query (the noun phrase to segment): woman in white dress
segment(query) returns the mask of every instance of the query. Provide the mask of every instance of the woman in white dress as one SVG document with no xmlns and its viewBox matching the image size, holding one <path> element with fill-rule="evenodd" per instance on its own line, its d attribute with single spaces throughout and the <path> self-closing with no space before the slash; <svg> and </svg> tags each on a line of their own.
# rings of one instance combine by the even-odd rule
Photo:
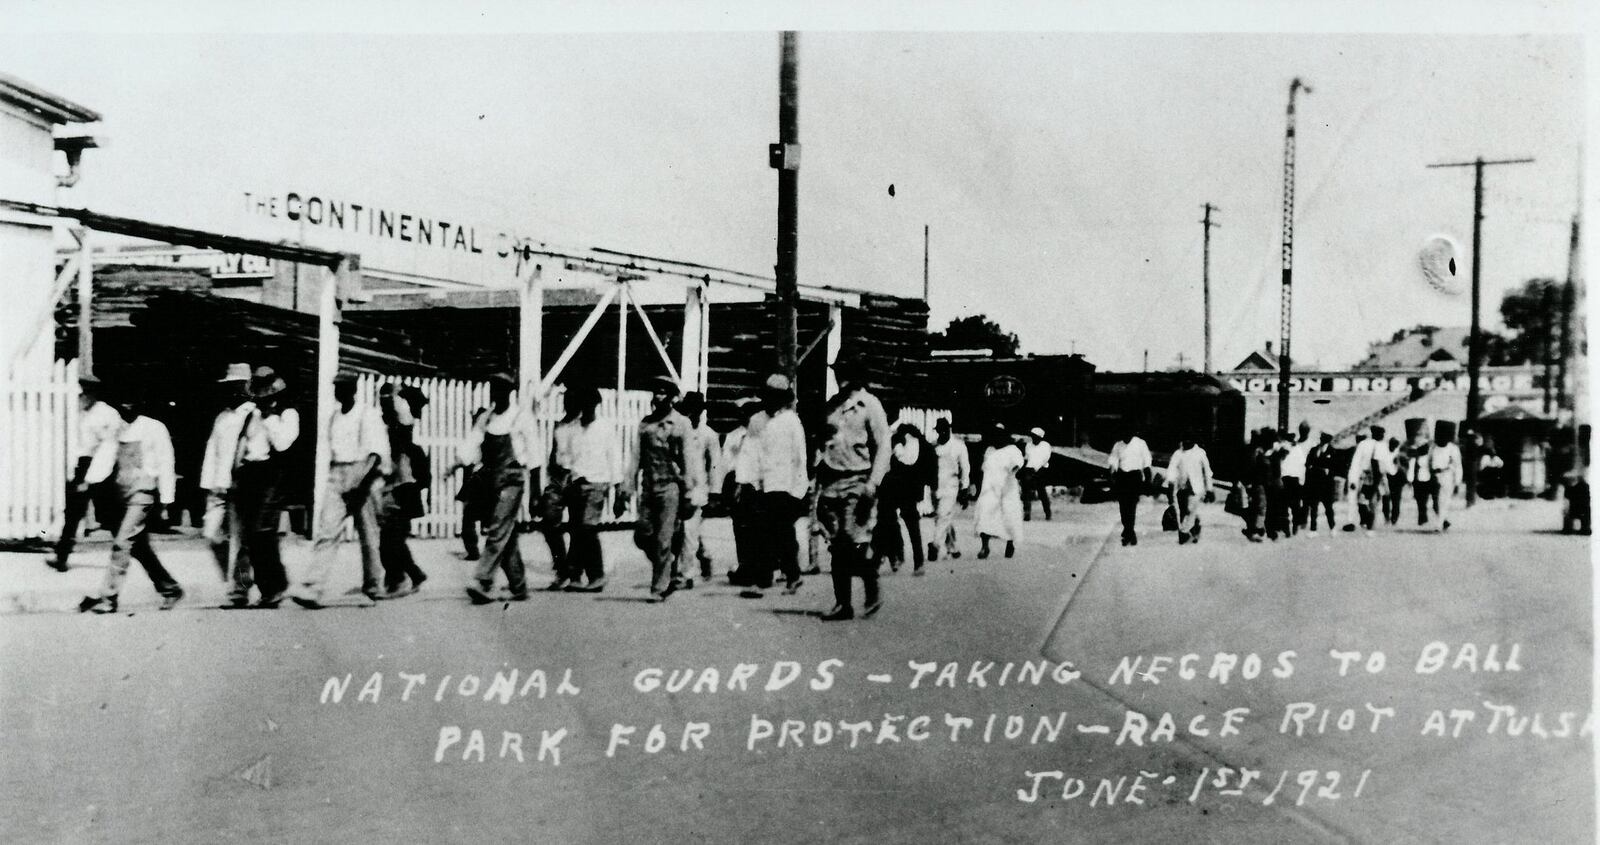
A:
<svg viewBox="0 0 1600 845">
<path fill-rule="evenodd" d="M 1020 484 L 1016 473 L 1024 466 L 1024 455 L 1002 426 L 996 425 L 985 438 L 987 447 L 982 462 L 982 480 L 977 502 L 976 527 L 982 543 L 978 556 L 981 560 L 989 556 L 991 538 L 1005 539 L 1005 557 L 1014 557 L 1015 542 L 1020 536 L 1023 518 Z"/>
</svg>

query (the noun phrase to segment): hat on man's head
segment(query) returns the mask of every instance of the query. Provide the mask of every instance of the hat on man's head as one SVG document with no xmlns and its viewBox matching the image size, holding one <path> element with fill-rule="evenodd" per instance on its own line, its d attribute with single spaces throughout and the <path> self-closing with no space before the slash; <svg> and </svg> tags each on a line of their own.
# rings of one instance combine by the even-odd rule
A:
<svg viewBox="0 0 1600 845">
<path fill-rule="evenodd" d="M 697 391 L 690 391 L 683 396 L 679 403 L 679 410 L 687 415 L 693 415 L 699 413 L 705 409 L 705 402 L 704 395 Z"/>
<path fill-rule="evenodd" d="M 278 376 L 273 368 L 269 366 L 261 366 L 256 368 L 249 381 L 248 388 L 248 393 L 251 399 L 259 400 L 279 395 L 287 390 L 287 385 L 284 379 Z"/>
<path fill-rule="evenodd" d="M 230 363 L 227 367 L 225 374 L 218 382 L 227 382 L 248 381 L 251 377 L 251 369 L 248 363 Z"/>
<path fill-rule="evenodd" d="M 341 371 L 334 376 L 333 383 L 335 386 L 346 385 L 355 386 L 359 383 L 357 374 L 347 371 Z"/>
<path fill-rule="evenodd" d="M 1035 427 L 1030 430 L 1030 434 L 1037 437 L 1041 439 L 1045 438 L 1045 433 L 1043 429 L 1039 427 Z"/>
<path fill-rule="evenodd" d="M 659 375 L 650 378 L 647 383 L 652 392 L 669 392 L 674 395 L 680 394 L 680 387 L 677 381 L 669 376 L 663 375 Z"/>
<path fill-rule="evenodd" d="M 762 388 L 763 391 L 788 393 L 792 392 L 792 384 L 787 375 L 779 373 L 768 376 Z"/>
<path fill-rule="evenodd" d="M 865 361 L 860 352 L 854 349 L 847 348 L 840 350 L 831 366 L 838 375 L 850 374 L 862 374 L 865 370 Z"/>
<path fill-rule="evenodd" d="M 398 390 L 398 395 L 409 403 L 414 408 L 419 410 L 431 403 L 427 396 L 421 389 L 414 385 L 405 385 Z"/>
<path fill-rule="evenodd" d="M 935 420 L 934 424 L 935 430 L 946 430 L 951 429 L 952 425 L 950 418 L 946 417 L 940 417 Z"/>
<path fill-rule="evenodd" d="M 487 381 L 491 388 L 500 387 L 509 391 L 514 391 L 517 386 L 516 381 L 509 375 L 502 373 L 495 373 L 488 377 Z"/>
<path fill-rule="evenodd" d="M 582 383 L 567 385 L 564 397 L 565 407 L 569 410 L 592 407 L 601 403 L 601 396 L 598 389 L 591 384 Z"/>
<path fill-rule="evenodd" d="M 105 383 L 93 375 L 87 373 L 79 376 L 78 380 L 79 388 L 93 390 L 102 390 Z"/>
</svg>

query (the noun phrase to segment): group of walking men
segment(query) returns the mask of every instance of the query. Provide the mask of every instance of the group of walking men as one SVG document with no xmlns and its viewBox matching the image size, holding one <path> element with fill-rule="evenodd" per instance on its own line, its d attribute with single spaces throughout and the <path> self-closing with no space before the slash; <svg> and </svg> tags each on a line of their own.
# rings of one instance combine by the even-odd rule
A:
<svg viewBox="0 0 1600 845">
<path fill-rule="evenodd" d="M 429 400 L 415 387 L 383 387 L 378 408 L 358 402 L 356 378 L 342 375 L 333 385 L 337 406 L 328 423 L 329 475 L 315 529 L 312 560 L 293 596 L 278 545 L 290 451 L 301 437 L 299 412 L 287 403 L 288 383 L 270 367 L 232 363 L 217 384 L 223 407 L 214 420 L 202 456 L 198 482 L 206 498 L 201 531 L 229 588 L 224 609 L 277 608 L 287 597 L 306 608 L 320 608 L 323 587 L 336 558 L 345 519 L 350 517 L 361 545 L 364 595 L 373 600 L 409 596 L 427 579 L 407 547 L 411 520 L 420 514 L 430 477 L 426 456 L 410 437 L 416 417 Z M 130 560 L 139 561 L 169 610 L 185 593 L 154 552 L 148 534 L 164 508 L 175 505 L 177 478 L 172 438 L 166 425 L 150 414 L 149 402 L 127 388 L 114 389 L 91 377 L 80 379 L 81 421 L 63 528 L 48 565 L 66 572 L 81 522 L 92 502 L 99 523 L 114 529 L 110 565 L 101 587 L 79 603 L 80 612 L 115 613 Z"/>
<path fill-rule="evenodd" d="M 894 492 L 933 490 L 935 531 L 926 553 L 957 557 L 954 510 L 972 493 L 966 447 L 941 420 L 932 445 L 908 425 L 892 433 L 882 404 L 866 386 L 860 357 L 845 351 L 832 366 L 841 389 L 826 403 L 823 436 L 808 440 L 788 377 L 774 374 L 740 410 L 745 422 L 722 447 L 705 419 L 705 399 L 664 378 L 654 384 L 650 411 L 639 424 L 637 441 L 622 449 L 614 422 L 600 416 L 601 396 L 593 386 L 570 385 L 564 396 L 565 415 L 546 441 L 512 379 L 497 375 L 461 449 L 468 557 L 477 560 L 468 596 L 474 604 L 526 600 L 530 589 L 516 535 L 527 490 L 533 490 L 532 521 L 551 549 L 557 591 L 600 592 L 607 584 L 599 536 L 608 500 L 616 514 L 637 503 L 636 543 L 651 564 L 650 600 L 659 603 L 675 592 L 714 575 L 701 528 L 714 483 L 727 474 L 738 564 L 728 578 L 752 599 L 779 585 L 790 595 L 821 567 L 802 557 L 800 531 L 811 523 L 830 554 L 835 603 L 823 620 L 854 619 L 853 582 L 863 581 L 861 615 L 872 616 L 883 605 L 873 533 L 880 518 L 907 522 L 918 573 L 924 560 L 917 509 L 894 498 Z M 336 405 L 326 423 L 327 474 L 314 524 L 311 559 L 293 589 L 278 547 L 289 452 L 302 440 L 299 413 L 285 401 L 288 383 L 270 368 L 235 364 L 218 383 L 223 402 L 205 445 L 199 479 L 207 500 L 201 530 L 229 587 L 225 608 L 276 608 L 287 599 L 307 609 L 320 609 L 348 519 L 358 541 L 364 597 L 376 601 L 410 596 L 428 579 L 407 547 L 411 521 L 423 513 L 432 471 L 412 432 L 428 397 L 413 387 L 383 386 L 377 406 L 361 401 L 355 377 L 341 374 L 332 387 Z M 129 561 L 140 561 L 169 609 L 184 592 L 158 560 L 149 542 L 149 523 L 176 495 L 176 477 L 170 432 L 133 398 L 84 378 L 81 452 L 69 490 L 67 520 L 50 564 L 63 571 L 88 502 L 92 500 L 101 522 L 116 527 L 111 566 L 101 589 L 80 604 L 84 611 L 114 612 Z M 1002 536 L 1011 555 L 1025 489 L 1050 509 L 1038 477 L 1050 450 L 1037 430 L 1027 451 L 1004 443 L 1016 456 L 977 499 L 995 514 L 978 522 L 985 541 Z M 506 594 L 496 592 L 497 573 L 504 573 Z"/>
<path fill-rule="evenodd" d="M 633 539 L 651 565 L 649 600 L 658 604 L 679 590 L 693 589 L 695 563 L 703 580 L 713 577 L 713 563 L 702 537 L 703 515 L 720 469 L 731 473 L 732 511 L 738 566 L 728 576 L 747 598 L 761 598 L 781 574 L 784 592 L 793 594 L 802 585 L 802 570 L 797 521 L 812 510 L 831 553 L 835 606 L 821 616 L 828 621 L 854 618 L 853 579 L 864 581 L 863 615 L 870 616 L 881 607 L 876 558 L 870 547 L 877 512 L 876 495 L 890 467 L 891 437 L 882 403 L 863 384 L 864 368 L 857 357 L 843 352 L 832 365 L 841 387 L 826 407 L 827 431 L 814 457 L 798 414 L 793 384 L 781 373 L 767 378 L 757 397 L 741 406 L 744 424 L 730 434 L 724 449 L 704 418 L 705 402 L 700 393 L 681 394 L 675 381 L 663 377 L 652 382 L 652 403 L 624 457 L 618 447 L 615 424 L 599 415 L 600 395 L 591 385 L 572 385 L 564 392 L 565 418 L 555 427 L 548 455 L 539 444 L 529 405 L 513 402 L 514 383 L 498 376 L 490 387 L 494 408 L 475 423 L 475 445 L 468 445 L 463 461 L 471 466 L 465 494 L 470 519 L 485 522 L 485 543 L 468 597 L 479 605 L 502 600 L 495 590 L 496 570 L 504 571 L 509 600 L 525 600 L 529 594 L 523 562 L 515 541 L 517 509 L 531 470 L 545 475 L 535 521 L 550 548 L 556 574 L 550 591 L 601 592 L 607 582 L 598 536 L 608 496 L 618 516 L 634 500 L 638 513 Z"/>
<path fill-rule="evenodd" d="M 1347 516 L 1343 531 L 1373 533 L 1380 520 L 1391 526 L 1399 523 L 1407 486 L 1415 498 L 1418 526 L 1441 532 L 1449 530 L 1450 505 L 1463 477 L 1462 454 L 1447 426 L 1440 426 L 1431 439 L 1422 428 L 1404 444 L 1397 438 L 1387 438 L 1383 426 L 1374 426 L 1360 434 L 1347 462 L 1334 446 L 1331 433 L 1323 432 L 1313 444 L 1309 424 L 1301 424 L 1297 436 L 1265 428 L 1254 434 L 1244 510 L 1245 536 L 1254 542 L 1291 536 L 1303 530 L 1315 537 L 1322 514 L 1329 532 L 1336 530 L 1335 504 L 1347 496 L 1354 506 L 1354 519 Z"/>
</svg>

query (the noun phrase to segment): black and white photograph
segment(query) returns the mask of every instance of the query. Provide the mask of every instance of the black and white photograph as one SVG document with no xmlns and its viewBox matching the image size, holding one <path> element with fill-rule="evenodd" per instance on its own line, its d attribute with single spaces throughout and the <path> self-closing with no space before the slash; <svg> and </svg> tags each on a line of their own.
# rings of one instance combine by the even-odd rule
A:
<svg viewBox="0 0 1600 845">
<path fill-rule="evenodd" d="M 1583 2 L 825 3 L 228 3 L 0 0 L 0 841 L 19 843 L 1579 843 L 1596 841 L 1596 676 L 1586 258 L 1592 251 L 1596 11 Z"/>
</svg>

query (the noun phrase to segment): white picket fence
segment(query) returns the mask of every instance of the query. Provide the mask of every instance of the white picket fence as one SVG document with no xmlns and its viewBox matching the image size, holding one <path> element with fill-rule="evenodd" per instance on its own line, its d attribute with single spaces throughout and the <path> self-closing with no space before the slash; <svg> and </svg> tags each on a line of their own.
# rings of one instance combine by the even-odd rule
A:
<svg viewBox="0 0 1600 845">
<path fill-rule="evenodd" d="M 0 382 L 0 539 L 52 538 L 62 523 L 65 501 L 64 490 L 80 411 L 77 361 L 56 361 L 47 379 L 28 382 Z M 414 535 L 425 538 L 454 537 L 459 533 L 463 505 L 455 499 L 463 477 L 458 465 L 474 411 L 488 404 L 488 383 L 436 378 L 399 378 L 365 375 L 358 380 L 359 398 L 376 406 L 379 387 L 387 381 L 419 387 L 430 400 L 417 421 L 416 440 L 428 453 L 434 470 L 427 514 L 413 523 Z M 602 390 L 601 416 L 615 423 L 625 464 L 636 446 L 639 420 L 649 411 L 650 395 L 647 391 L 618 391 Z M 536 428 L 546 449 L 563 414 L 562 392 L 559 387 L 536 411 Z M 931 436 L 934 420 L 949 417 L 949 411 L 906 407 L 894 423 L 910 422 Z M 630 521 L 636 517 L 631 504 L 617 521 Z"/>
<path fill-rule="evenodd" d="M 14 540 L 54 536 L 63 520 L 68 466 L 72 449 L 71 434 L 77 430 L 79 386 L 76 362 L 55 361 L 47 379 L 40 381 L 0 381 L 0 538 Z"/>
<path fill-rule="evenodd" d="M 901 409 L 897 417 L 891 424 L 891 428 L 895 428 L 904 423 L 909 423 L 917 427 L 922 433 L 925 438 L 931 442 L 934 438 L 934 426 L 938 419 L 952 419 L 952 414 L 949 410 L 914 407 L 906 407 Z"/>
<path fill-rule="evenodd" d="M 433 480 L 429 493 L 428 513 L 413 522 L 413 536 L 424 538 L 445 538 L 459 535 L 464 504 L 456 500 L 464 476 L 460 468 L 461 450 L 472 428 L 472 413 L 489 405 L 488 382 L 430 378 L 391 377 L 363 375 L 358 379 L 358 399 L 376 406 L 380 387 L 387 382 L 418 387 L 430 400 L 417 419 L 413 437 L 426 452 L 432 464 Z M 648 391 L 628 390 L 619 397 L 614 389 L 601 389 L 600 417 L 614 421 L 621 444 L 622 459 L 626 465 L 637 442 L 639 421 L 648 412 L 651 395 Z M 558 387 L 535 412 L 535 428 L 546 455 L 553 436 L 553 430 L 564 415 L 562 388 Z M 632 503 L 617 521 L 632 521 L 635 517 Z M 528 519 L 528 504 L 537 491 L 529 490 L 525 496 L 523 518 Z M 609 501 L 606 514 L 611 517 Z"/>
</svg>

